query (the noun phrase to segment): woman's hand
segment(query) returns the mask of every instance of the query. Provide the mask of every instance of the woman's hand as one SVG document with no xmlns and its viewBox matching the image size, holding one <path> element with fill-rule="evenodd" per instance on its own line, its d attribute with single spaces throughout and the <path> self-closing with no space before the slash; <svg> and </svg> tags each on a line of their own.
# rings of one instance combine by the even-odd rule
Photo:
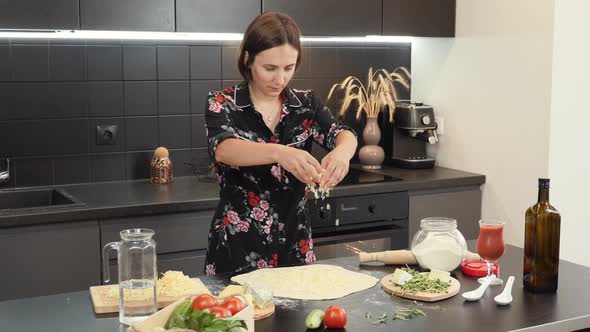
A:
<svg viewBox="0 0 590 332">
<path fill-rule="evenodd" d="M 320 186 L 321 188 L 330 189 L 334 188 L 346 175 L 349 169 L 349 161 L 350 159 L 346 153 L 339 149 L 335 149 L 328 154 L 321 160 L 321 165 L 325 170 L 321 177 Z"/>
<path fill-rule="evenodd" d="M 279 165 L 292 174 L 300 181 L 307 184 L 314 185 L 320 182 L 320 174 L 324 173 L 324 170 L 320 164 L 311 154 L 304 150 L 277 144 L 278 150 L 276 157 L 276 161 Z"/>
</svg>

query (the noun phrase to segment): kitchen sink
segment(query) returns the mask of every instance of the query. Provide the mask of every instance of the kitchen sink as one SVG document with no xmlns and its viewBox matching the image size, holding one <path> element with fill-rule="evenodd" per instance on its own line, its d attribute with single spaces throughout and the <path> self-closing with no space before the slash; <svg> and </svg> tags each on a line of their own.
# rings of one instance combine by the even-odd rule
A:
<svg viewBox="0 0 590 332">
<path fill-rule="evenodd" d="M 62 189 L 52 188 L 45 188 L 47 189 L 25 190 L 20 190 L 0 191 L 0 214 L 32 211 L 49 209 L 50 210 L 68 207 L 73 207 L 86 205 L 72 196 Z"/>
</svg>

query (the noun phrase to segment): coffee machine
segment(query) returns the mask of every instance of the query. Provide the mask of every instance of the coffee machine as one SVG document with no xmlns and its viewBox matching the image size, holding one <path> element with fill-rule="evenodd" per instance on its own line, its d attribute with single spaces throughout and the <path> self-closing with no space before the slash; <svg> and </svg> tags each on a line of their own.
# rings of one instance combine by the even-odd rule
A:
<svg viewBox="0 0 590 332">
<path fill-rule="evenodd" d="M 432 106 L 417 102 L 412 102 L 408 100 L 401 100 L 396 102 L 396 107 L 394 115 L 392 147 L 390 163 L 397 167 L 409 169 L 417 169 L 432 168 L 435 163 L 435 159 L 426 155 L 426 148 L 427 144 L 435 144 L 439 141 L 436 132 L 437 125 L 435 121 L 434 112 Z"/>
</svg>

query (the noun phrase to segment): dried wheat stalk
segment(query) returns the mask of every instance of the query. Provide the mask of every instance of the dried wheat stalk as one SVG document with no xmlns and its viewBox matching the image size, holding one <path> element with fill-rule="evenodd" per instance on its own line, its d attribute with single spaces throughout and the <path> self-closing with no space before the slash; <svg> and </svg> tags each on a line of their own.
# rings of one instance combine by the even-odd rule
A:
<svg viewBox="0 0 590 332">
<path fill-rule="evenodd" d="M 349 76 L 339 83 L 333 85 L 328 96 L 329 100 L 336 89 L 344 90 L 344 94 L 339 112 L 339 115 L 343 115 L 347 112 L 353 101 L 357 101 L 356 118 L 358 120 L 364 110 L 367 117 L 377 117 L 379 113 L 383 110 L 383 106 L 389 106 L 389 120 L 393 123 L 393 111 L 395 108 L 395 103 L 398 99 L 398 95 L 395 86 L 400 83 L 404 88 L 409 89 L 411 78 L 409 71 L 403 67 L 399 67 L 390 72 L 384 69 L 380 69 L 374 72 L 372 67 L 369 69 L 366 86 L 355 76 Z"/>
</svg>

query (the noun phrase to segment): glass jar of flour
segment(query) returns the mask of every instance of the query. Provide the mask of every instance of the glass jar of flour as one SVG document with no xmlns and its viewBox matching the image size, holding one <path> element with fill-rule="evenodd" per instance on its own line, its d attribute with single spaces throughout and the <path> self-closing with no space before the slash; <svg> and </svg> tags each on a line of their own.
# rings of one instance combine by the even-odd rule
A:
<svg viewBox="0 0 590 332">
<path fill-rule="evenodd" d="M 451 271 L 460 266 L 467 251 L 466 240 L 457 228 L 457 220 L 443 217 L 422 218 L 420 225 L 420 229 L 414 236 L 411 243 L 411 250 L 420 266 L 425 269 L 447 271 Z"/>
</svg>

